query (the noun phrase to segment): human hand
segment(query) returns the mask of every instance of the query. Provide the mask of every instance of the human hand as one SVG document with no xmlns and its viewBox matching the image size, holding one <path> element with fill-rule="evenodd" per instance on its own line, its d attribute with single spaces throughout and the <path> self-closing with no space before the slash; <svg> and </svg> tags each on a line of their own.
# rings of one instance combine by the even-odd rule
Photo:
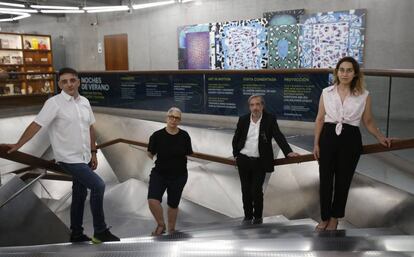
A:
<svg viewBox="0 0 414 257">
<path fill-rule="evenodd" d="M 234 156 L 234 161 L 235 161 L 234 165 L 235 169 L 238 169 L 237 160 L 238 160 L 238 156 Z"/>
<path fill-rule="evenodd" d="M 92 153 L 91 162 L 90 161 L 90 166 L 92 170 L 96 170 L 98 165 L 98 162 L 96 153 Z"/>
<path fill-rule="evenodd" d="M 295 152 L 291 152 L 286 156 L 289 157 L 296 157 L 300 156 L 300 154 Z"/>
<path fill-rule="evenodd" d="M 16 143 L 17 144 L 6 144 L 6 146 L 10 148 L 9 149 L 7 152 L 9 154 L 14 152 L 18 150 L 18 148 L 19 150 L 21 146 L 20 145 Z"/>
<path fill-rule="evenodd" d="M 380 144 L 384 146 L 389 148 L 391 147 L 392 139 L 390 138 L 388 138 L 384 136 L 381 136 L 377 138 Z"/>
<path fill-rule="evenodd" d="M 313 153 L 315 160 L 319 161 L 320 155 L 320 150 L 319 145 L 315 145 L 313 151 Z"/>
</svg>

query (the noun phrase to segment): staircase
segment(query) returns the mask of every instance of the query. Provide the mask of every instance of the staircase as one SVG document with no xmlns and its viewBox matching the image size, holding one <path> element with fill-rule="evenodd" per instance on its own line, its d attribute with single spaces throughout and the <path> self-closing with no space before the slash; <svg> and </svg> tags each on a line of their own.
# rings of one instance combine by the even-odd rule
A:
<svg viewBox="0 0 414 257">
<path fill-rule="evenodd" d="M 80 257 L 87 256 L 115 256 L 119 257 L 140 256 L 189 256 L 193 257 L 230 256 L 321 256 L 325 257 L 340 256 L 414 256 L 414 235 L 405 235 L 393 228 L 373 228 L 359 229 L 350 227 L 333 232 L 314 232 L 316 221 L 309 219 L 289 220 L 282 216 L 265 217 L 263 225 L 241 225 L 241 220 L 237 219 L 189 227 L 185 227 L 177 233 L 158 237 L 145 236 L 130 238 L 124 238 L 121 242 L 105 243 L 100 245 L 80 244 L 70 244 L 70 243 L 20 247 L 6 247 L 0 248 L 0 256 L 76 256 Z"/>
</svg>

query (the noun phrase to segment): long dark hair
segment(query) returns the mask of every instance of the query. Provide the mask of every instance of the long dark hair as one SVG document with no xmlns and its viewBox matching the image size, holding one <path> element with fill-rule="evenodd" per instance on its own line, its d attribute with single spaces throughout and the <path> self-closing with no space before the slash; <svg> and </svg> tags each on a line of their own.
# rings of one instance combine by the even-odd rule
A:
<svg viewBox="0 0 414 257">
<path fill-rule="evenodd" d="M 359 64 L 353 57 L 347 56 L 342 58 L 341 58 L 336 65 L 336 67 L 334 71 L 334 83 L 338 85 L 339 85 L 338 71 L 340 66 L 343 62 L 348 62 L 352 64 L 354 71 L 355 75 L 351 82 L 350 90 L 352 94 L 357 95 L 362 94 L 364 91 L 364 78 L 363 74 L 360 70 L 360 68 Z"/>
</svg>

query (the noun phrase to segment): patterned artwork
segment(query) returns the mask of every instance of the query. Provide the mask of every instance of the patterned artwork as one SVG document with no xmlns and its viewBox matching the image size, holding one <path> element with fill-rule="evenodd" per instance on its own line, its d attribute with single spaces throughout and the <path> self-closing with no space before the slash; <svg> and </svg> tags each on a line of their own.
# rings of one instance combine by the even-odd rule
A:
<svg viewBox="0 0 414 257">
<path fill-rule="evenodd" d="M 209 32 L 195 32 L 193 33 L 188 33 L 186 37 L 186 47 L 187 51 L 186 52 L 187 69 L 210 69 L 209 60 L 209 51 L 208 53 L 209 45 Z"/>
<path fill-rule="evenodd" d="M 302 27 L 299 40 L 301 51 L 301 55 L 300 66 L 306 68 L 333 68 L 337 62 L 341 57 L 348 56 L 352 56 L 361 64 L 363 64 L 363 55 L 365 31 L 366 9 L 356 9 L 358 10 L 340 11 L 336 12 L 320 13 L 301 17 Z"/>
<path fill-rule="evenodd" d="M 269 60 L 268 66 L 270 69 L 279 68 L 283 68 L 287 69 L 299 67 L 299 49 L 298 45 L 299 33 L 299 25 L 282 25 L 278 26 L 270 26 L 268 30 Z"/>
<path fill-rule="evenodd" d="M 247 20 L 231 22 L 215 23 L 211 24 L 210 37 L 210 61 L 212 69 L 261 69 L 267 67 L 267 31 L 266 27 L 267 23 L 266 19 L 255 19 L 251 20 Z"/>
<path fill-rule="evenodd" d="M 299 23 L 300 17 L 302 15 L 305 13 L 305 9 L 296 9 L 294 10 L 277 11 L 273 12 L 267 12 L 263 14 L 263 17 L 268 20 L 269 26 L 290 25 L 294 25 Z"/>
<path fill-rule="evenodd" d="M 209 24 L 201 24 L 197 25 L 193 25 L 180 27 L 178 29 L 178 39 L 179 51 L 178 55 L 179 61 L 179 69 L 210 69 L 209 48 L 210 43 L 209 28 Z"/>
</svg>

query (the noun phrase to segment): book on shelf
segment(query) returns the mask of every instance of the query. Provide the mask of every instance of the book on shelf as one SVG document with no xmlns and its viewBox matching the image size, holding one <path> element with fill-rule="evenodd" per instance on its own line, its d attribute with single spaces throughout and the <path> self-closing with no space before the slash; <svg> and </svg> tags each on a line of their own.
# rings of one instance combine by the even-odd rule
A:
<svg viewBox="0 0 414 257">
<path fill-rule="evenodd" d="M 4 48 L 10 48 L 9 40 L 7 39 L 2 39 L 1 42 L 1 47 Z"/>
<path fill-rule="evenodd" d="M 3 64 L 11 64 L 11 60 L 10 56 L 6 56 L 8 55 L 4 56 L 1 56 L 0 59 L 0 63 Z"/>
<path fill-rule="evenodd" d="M 36 49 L 35 50 L 39 49 L 39 40 L 38 42 L 37 38 L 32 38 L 32 49 Z"/>
<path fill-rule="evenodd" d="M 20 64 L 24 63 L 22 61 L 22 57 L 20 56 L 11 56 L 11 64 Z"/>
<path fill-rule="evenodd" d="M 10 95 L 14 94 L 14 84 L 5 84 L 5 87 L 7 92 L 6 94 Z"/>
<path fill-rule="evenodd" d="M 21 95 L 22 93 L 22 89 L 21 85 L 17 84 L 14 84 L 14 94 Z"/>
<path fill-rule="evenodd" d="M 33 92 L 33 87 L 29 85 L 27 87 L 27 92 L 28 94 L 32 94 Z"/>
<path fill-rule="evenodd" d="M 35 74 L 31 75 L 26 75 L 26 78 L 29 79 L 42 79 L 42 74 Z M 28 70 L 27 72 L 29 73 L 40 72 L 42 71 L 38 70 Z"/>
<path fill-rule="evenodd" d="M 13 74 L 11 73 L 18 72 L 18 70 L 12 68 L 10 69 L 11 68 L 7 69 L 7 71 L 9 74 L 9 79 L 16 79 L 19 77 L 15 74 Z"/>
<path fill-rule="evenodd" d="M 24 49 L 32 49 L 32 45 L 29 40 L 24 40 Z"/>
<path fill-rule="evenodd" d="M 49 50 L 47 45 L 44 40 L 40 40 L 38 46 L 39 49 L 42 50 Z"/>
<path fill-rule="evenodd" d="M 41 89 L 41 92 L 44 93 L 51 93 L 51 86 L 49 81 L 45 81 Z"/>
</svg>

